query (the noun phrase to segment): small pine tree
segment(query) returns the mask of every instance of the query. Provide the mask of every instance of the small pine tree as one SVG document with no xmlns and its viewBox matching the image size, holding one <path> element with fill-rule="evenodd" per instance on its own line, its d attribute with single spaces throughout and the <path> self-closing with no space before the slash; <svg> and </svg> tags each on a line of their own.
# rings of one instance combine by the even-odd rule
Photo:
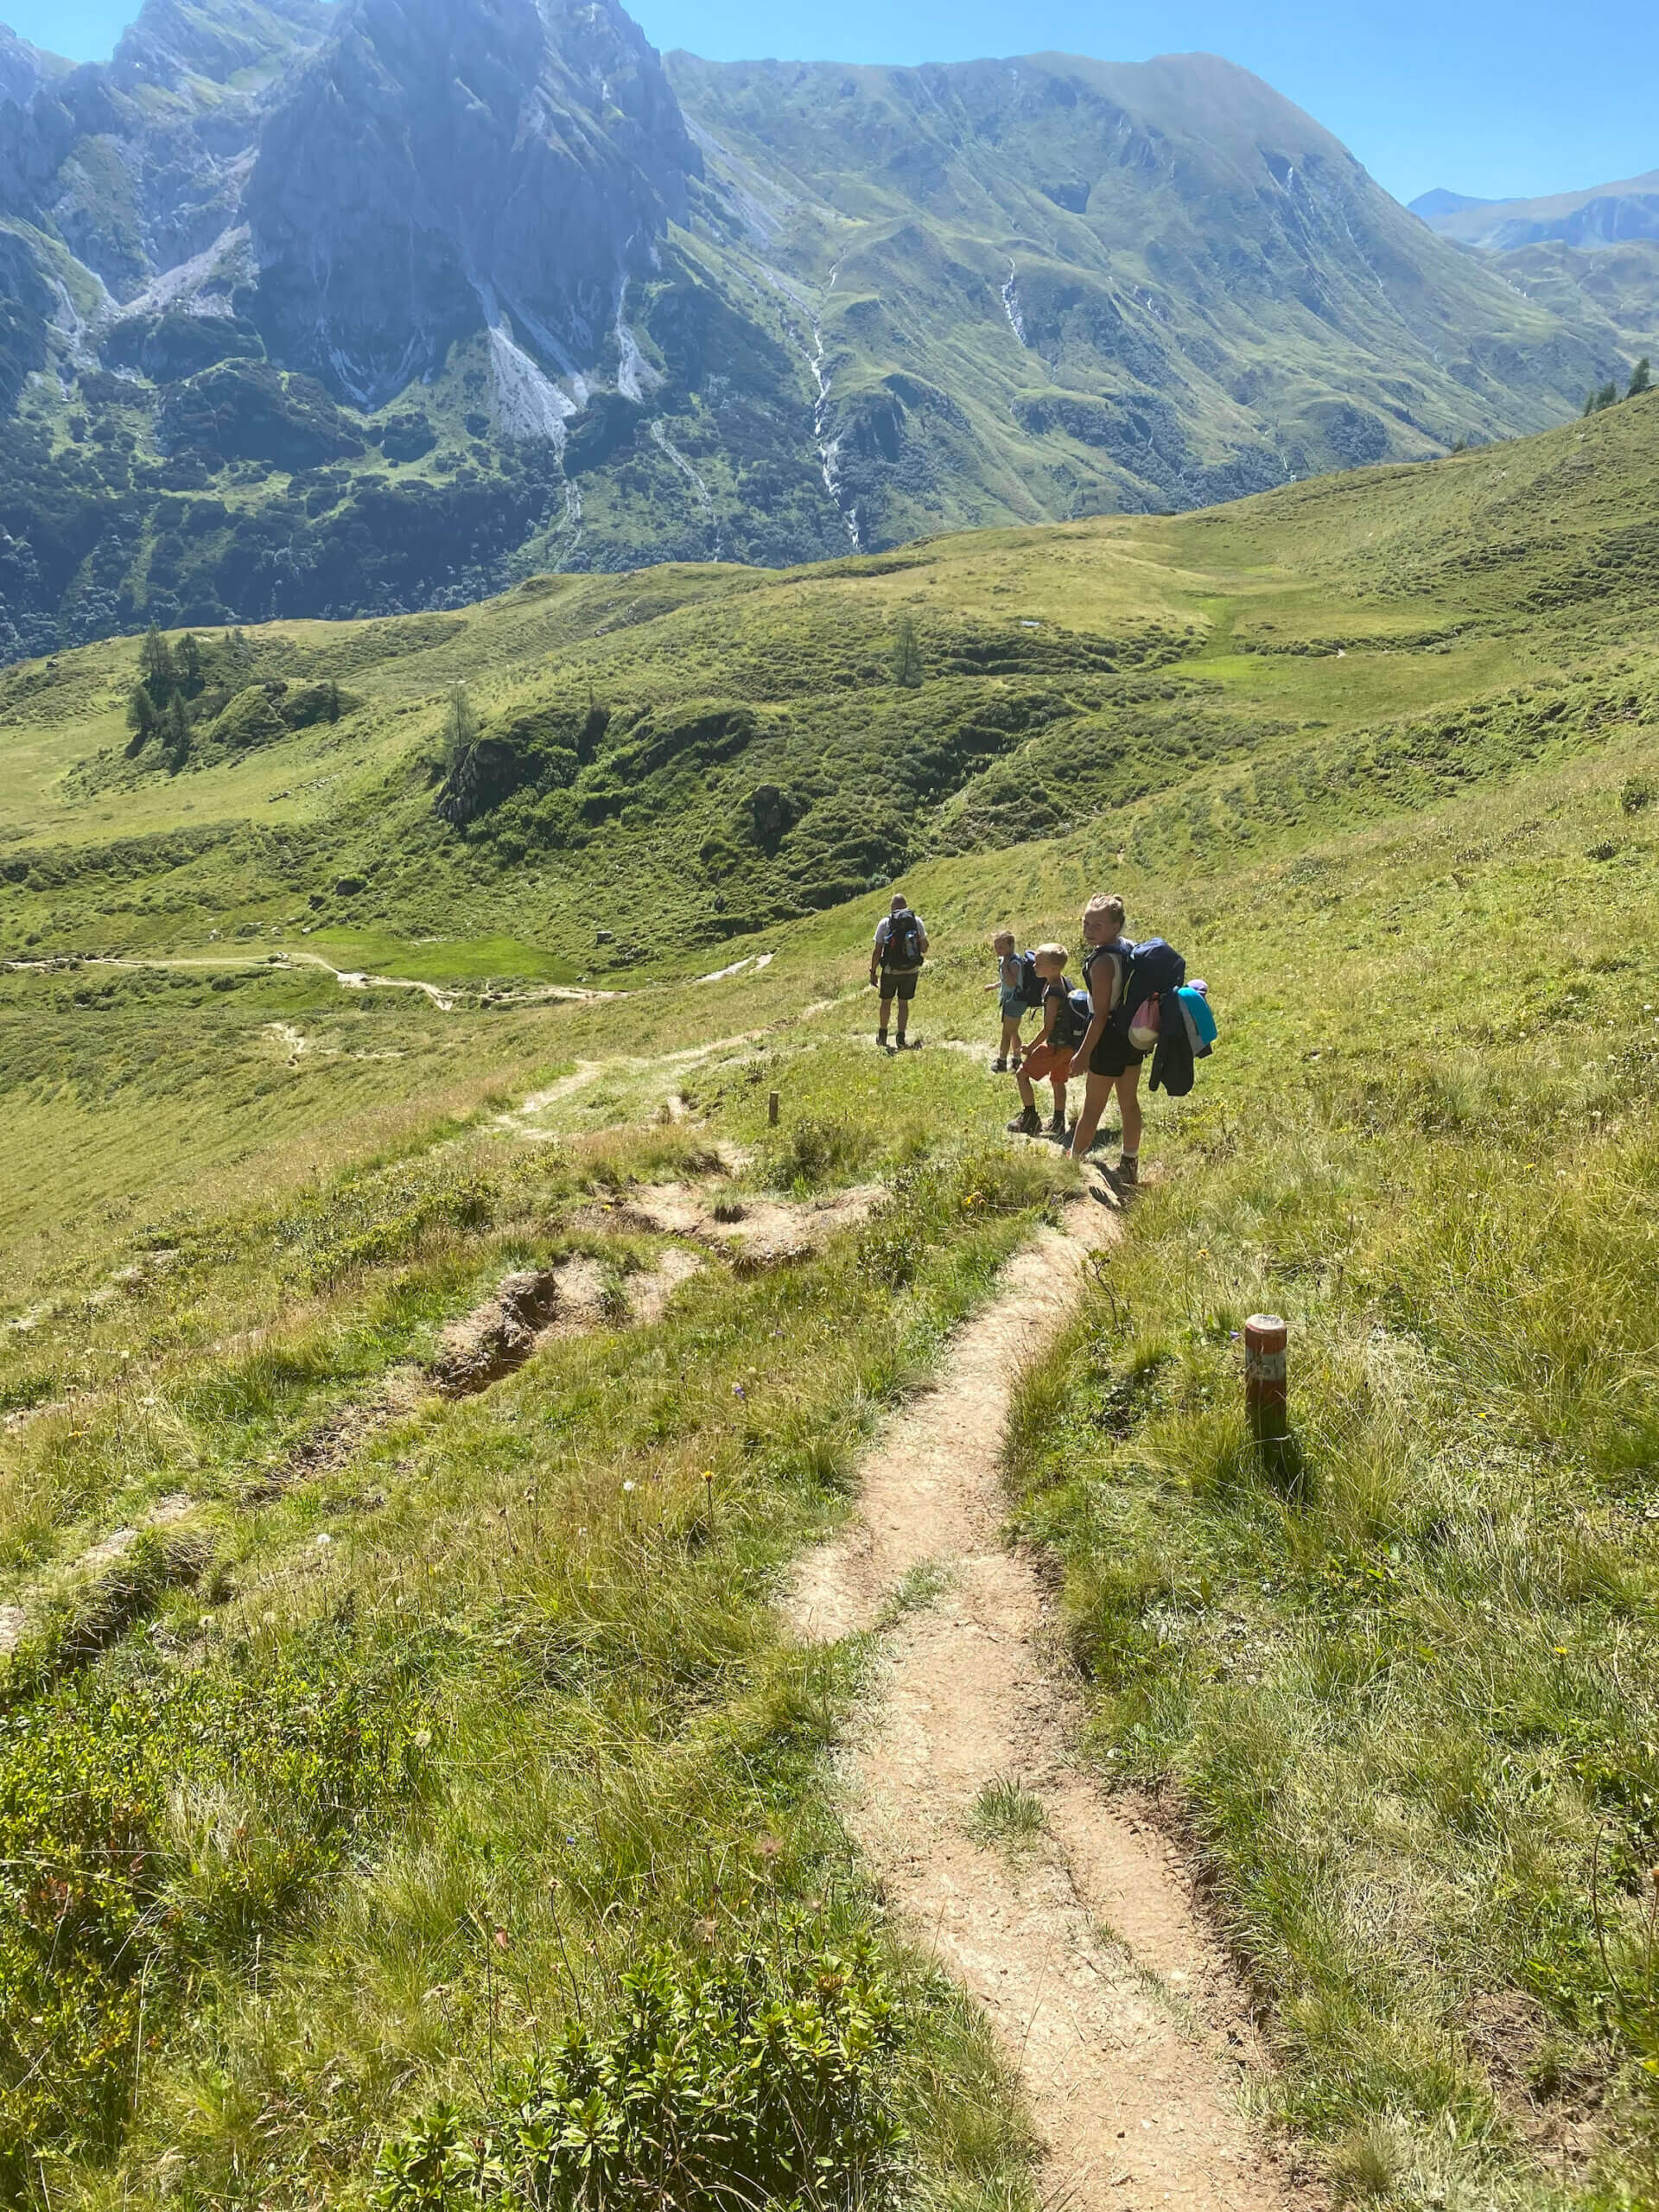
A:
<svg viewBox="0 0 1659 2212">
<path fill-rule="evenodd" d="M 907 614 L 899 617 L 893 658 L 893 681 L 899 688 L 920 688 L 924 681 L 921 654 L 913 619 Z"/>
<path fill-rule="evenodd" d="M 162 728 L 167 760 L 170 767 L 176 771 L 181 767 L 188 755 L 190 745 L 190 732 L 182 697 L 176 690 L 169 700 L 162 719 Z"/>
<path fill-rule="evenodd" d="M 176 677 L 187 698 L 195 698 L 203 689 L 205 681 L 200 645 L 194 633 L 188 632 L 181 641 L 175 661 Z"/>
<path fill-rule="evenodd" d="M 442 738 L 443 766 L 450 776 L 470 752 L 477 736 L 477 723 L 465 683 L 458 681 L 452 685 L 446 707 Z"/>
<path fill-rule="evenodd" d="M 127 758 L 136 757 L 156 735 L 161 726 L 161 715 L 143 683 L 135 686 L 128 702 L 127 720 L 133 734 L 126 748 Z"/>
<path fill-rule="evenodd" d="M 1644 355 L 1639 359 L 1631 373 L 1626 395 L 1632 397 L 1649 391 L 1652 383 L 1649 357 Z"/>
<path fill-rule="evenodd" d="M 171 649 L 165 637 L 153 623 L 143 643 L 140 658 L 141 677 L 153 703 L 158 708 L 163 707 L 172 694 L 175 680 L 175 670 Z"/>
<path fill-rule="evenodd" d="M 327 719 L 331 724 L 338 722 L 340 711 L 340 696 L 338 683 L 330 679 L 327 691 Z"/>
</svg>

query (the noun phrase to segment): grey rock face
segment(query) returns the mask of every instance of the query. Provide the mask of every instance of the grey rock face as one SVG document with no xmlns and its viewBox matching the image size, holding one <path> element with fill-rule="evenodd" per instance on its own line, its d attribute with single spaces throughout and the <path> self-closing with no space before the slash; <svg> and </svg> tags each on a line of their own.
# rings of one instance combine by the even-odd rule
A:
<svg viewBox="0 0 1659 2212">
<path fill-rule="evenodd" d="M 28 105 L 40 86 L 68 72 L 71 65 L 56 56 L 44 54 L 0 24 L 0 107 L 10 101 L 21 109 Z"/>
<path fill-rule="evenodd" d="M 617 316 L 624 280 L 647 269 L 668 220 L 684 218 L 688 179 L 702 167 L 655 52 L 613 0 L 537 7 L 532 0 L 356 0 L 340 31 L 311 60 L 266 124 L 245 204 L 260 273 L 256 315 L 275 357 L 310 371 L 358 405 L 378 405 L 415 376 L 438 366 L 453 339 L 510 312 L 520 331 L 562 370 L 588 366 Z"/>
</svg>

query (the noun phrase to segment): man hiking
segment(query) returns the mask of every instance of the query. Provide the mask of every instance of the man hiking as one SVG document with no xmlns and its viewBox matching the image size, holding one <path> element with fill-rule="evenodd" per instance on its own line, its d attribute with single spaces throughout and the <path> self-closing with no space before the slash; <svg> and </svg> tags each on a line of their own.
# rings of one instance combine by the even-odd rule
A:
<svg viewBox="0 0 1659 2212">
<path fill-rule="evenodd" d="M 928 945 L 927 933 L 920 917 L 912 911 L 903 891 L 893 892 L 889 913 L 876 924 L 868 979 L 872 987 L 879 986 L 880 994 L 877 1046 L 883 1051 L 903 1051 L 914 1046 L 906 1037 L 908 1012 Z M 892 1046 L 888 1041 L 889 1020 L 895 998 L 898 1005 L 897 1027 Z"/>
</svg>

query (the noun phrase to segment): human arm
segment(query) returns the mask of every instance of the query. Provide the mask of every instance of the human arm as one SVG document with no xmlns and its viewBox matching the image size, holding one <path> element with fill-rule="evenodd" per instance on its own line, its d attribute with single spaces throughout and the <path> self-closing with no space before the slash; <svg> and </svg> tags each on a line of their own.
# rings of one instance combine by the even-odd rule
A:
<svg viewBox="0 0 1659 2212">
<path fill-rule="evenodd" d="M 1090 999 L 1090 1019 L 1083 1038 L 1073 1051 L 1072 1065 L 1079 1069 L 1086 1068 L 1104 1033 L 1116 995 L 1118 968 L 1116 956 L 1103 953 L 1084 973 Z"/>
<path fill-rule="evenodd" d="M 876 985 L 879 962 L 888 932 L 888 922 L 884 917 L 876 925 L 869 965 L 869 982 L 872 986 Z"/>
</svg>

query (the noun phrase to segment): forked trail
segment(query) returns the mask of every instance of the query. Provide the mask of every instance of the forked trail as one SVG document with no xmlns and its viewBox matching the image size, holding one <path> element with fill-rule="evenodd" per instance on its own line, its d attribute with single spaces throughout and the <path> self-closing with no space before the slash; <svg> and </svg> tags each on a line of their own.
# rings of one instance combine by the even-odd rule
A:
<svg viewBox="0 0 1659 2212">
<path fill-rule="evenodd" d="M 1020 2073 L 1046 2151 L 1041 2177 L 1044 2202 L 1059 2211 L 1283 2212 L 1298 2196 L 1243 2113 L 1239 2095 L 1254 2039 L 1241 1994 L 1194 1905 L 1174 1853 L 1131 1802 L 1103 1799 L 1071 1761 L 1080 1718 L 1034 1562 L 1005 1545 L 1000 1459 L 1011 1389 L 1020 1364 L 1056 1333 L 1073 1306 L 1090 1247 L 1113 1236 L 1113 1217 L 1085 1203 L 1014 1258 L 994 1303 L 958 1335 L 938 1385 L 890 1423 L 864 1466 L 860 1518 L 849 1534 L 802 1561 L 787 1604 L 801 1636 L 827 1641 L 879 1624 L 907 1573 L 926 1562 L 940 1571 L 942 1595 L 899 1613 L 881 1637 L 882 1677 L 844 1763 L 847 1819 L 910 1929 L 983 2005 Z M 1042 1826 L 1016 1850 L 975 1839 L 972 1816 L 987 1785 L 1013 1783 L 1041 1804 Z"/>
</svg>

